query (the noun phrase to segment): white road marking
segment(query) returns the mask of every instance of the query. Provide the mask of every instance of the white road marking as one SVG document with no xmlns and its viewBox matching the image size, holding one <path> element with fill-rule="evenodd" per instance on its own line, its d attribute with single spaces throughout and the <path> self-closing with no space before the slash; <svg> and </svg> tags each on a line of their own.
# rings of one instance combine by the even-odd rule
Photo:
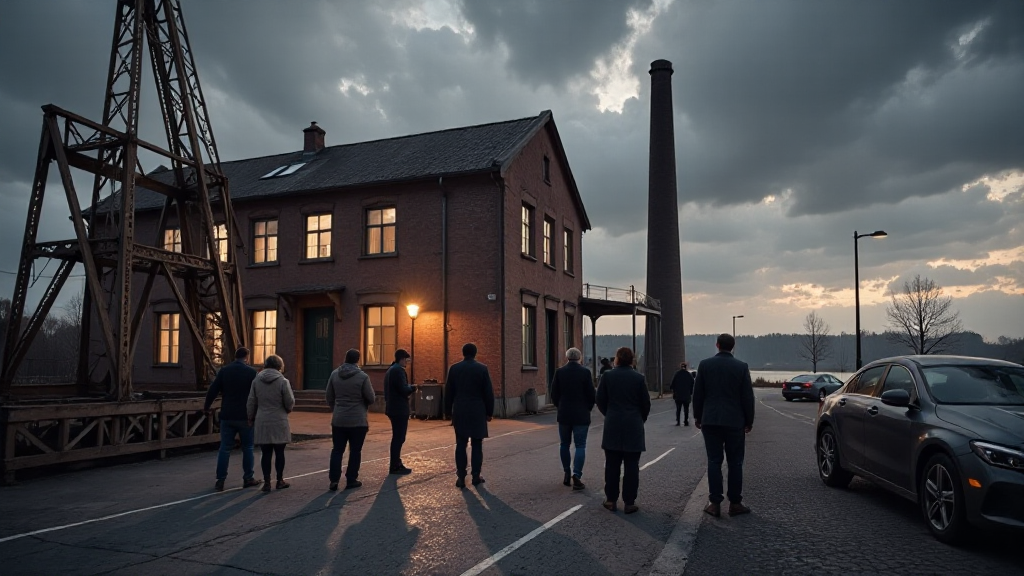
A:
<svg viewBox="0 0 1024 576">
<path fill-rule="evenodd" d="M 225 493 L 243 490 L 242 486 L 227 489 L 222 492 L 213 492 L 189 498 L 109 515 L 64 525 L 45 528 L 0 538 L 0 543 L 16 540 L 22 538 L 66 529 L 117 518 L 203 499 L 224 494 Z M 545 427 L 539 427 L 531 429 L 515 431 L 492 437 L 491 439 L 549 429 Z M 286 480 L 327 473 L 330 469 L 323 469 L 287 477 Z M 453 448 L 455 444 L 413 452 L 406 454 L 418 454 L 436 450 Z M 387 456 L 376 459 L 362 461 L 363 464 L 388 460 Z"/>
<path fill-rule="evenodd" d="M 758 402 L 762 405 L 776 412 L 784 417 L 789 418 L 796 421 L 813 425 L 815 421 L 815 419 L 802 414 L 788 413 L 782 411 L 764 402 L 764 397 L 758 398 Z"/>
<path fill-rule="evenodd" d="M 668 455 L 672 451 L 676 449 L 673 447 L 653 460 L 645 464 L 639 468 L 640 471 L 644 470 L 650 466 L 654 464 Z"/>
<path fill-rule="evenodd" d="M 662 551 L 656 559 L 652 567 L 651 576 L 666 576 L 683 574 L 701 523 L 703 519 L 703 507 L 707 500 L 706 495 L 708 488 L 707 473 L 702 479 L 698 482 Z"/>
<path fill-rule="evenodd" d="M 523 537 L 502 549 L 490 557 L 479 563 L 462 574 L 462 576 L 476 576 L 509 554 L 521 547 L 534 538 L 569 516 L 581 508 L 582 508 L 582 503 L 567 510 L 538 528 L 532 531 Z"/>
</svg>

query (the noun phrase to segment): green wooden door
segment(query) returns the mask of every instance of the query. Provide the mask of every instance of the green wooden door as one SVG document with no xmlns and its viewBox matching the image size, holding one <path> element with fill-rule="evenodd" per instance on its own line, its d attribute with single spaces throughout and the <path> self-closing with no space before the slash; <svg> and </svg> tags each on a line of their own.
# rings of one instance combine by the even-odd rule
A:
<svg viewBox="0 0 1024 576">
<path fill-rule="evenodd" d="M 304 310 L 303 389 L 325 389 L 329 377 L 334 367 L 332 359 L 334 314 L 333 308 L 313 308 Z"/>
</svg>

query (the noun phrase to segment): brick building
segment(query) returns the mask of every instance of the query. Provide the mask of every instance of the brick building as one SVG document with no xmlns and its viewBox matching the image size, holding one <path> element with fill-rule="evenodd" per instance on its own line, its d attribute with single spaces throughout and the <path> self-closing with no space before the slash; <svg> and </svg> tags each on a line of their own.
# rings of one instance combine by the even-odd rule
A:
<svg viewBox="0 0 1024 576">
<path fill-rule="evenodd" d="M 590 225 L 550 111 L 534 117 L 355 144 L 325 147 L 325 131 L 314 123 L 303 131 L 303 150 L 221 164 L 228 179 L 241 242 L 233 255 L 241 274 L 247 325 L 245 339 L 257 364 L 272 352 L 284 358 L 287 376 L 296 390 L 324 389 L 328 375 L 349 348 L 361 349 L 363 366 L 378 391 L 396 347 L 413 348 L 412 378 L 444 382 L 447 366 L 461 359 L 461 345 L 471 341 L 479 345 L 479 360 L 489 365 L 497 399 L 496 415 L 522 412 L 524 392 L 532 388 L 544 399 L 549 379 L 567 347 L 582 344 L 582 319 L 577 309 L 582 290 L 581 238 Z M 193 388 L 204 379 L 203 367 L 194 368 L 191 339 L 169 287 L 157 287 L 150 298 L 151 308 L 137 346 L 133 372 L 135 389 Z M 142 189 L 137 196 L 137 239 L 155 237 L 164 197 Z M 205 244 L 205 239 L 182 239 L 173 215 L 162 235 L 164 250 L 180 251 Z M 217 317 L 207 314 L 204 329 L 212 342 L 218 341 Z M 222 252 L 229 248 L 224 225 L 216 226 Z M 419 306 L 415 321 L 407 311 L 409 304 Z"/>
</svg>

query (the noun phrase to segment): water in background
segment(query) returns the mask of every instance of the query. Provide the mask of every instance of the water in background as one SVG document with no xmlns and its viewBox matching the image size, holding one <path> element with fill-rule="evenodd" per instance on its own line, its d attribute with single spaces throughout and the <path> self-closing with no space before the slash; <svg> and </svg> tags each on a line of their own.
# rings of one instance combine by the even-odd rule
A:
<svg viewBox="0 0 1024 576">
<path fill-rule="evenodd" d="M 767 371 L 751 370 L 751 379 L 754 380 L 761 378 L 769 382 L 778 382 L 787 381 L 799 375 L 812 373 L 808 371 Z M 819 371 L 818 374 L 828 373 L 845 382 L 854 372 L 835 372 Z"/>
</svg>

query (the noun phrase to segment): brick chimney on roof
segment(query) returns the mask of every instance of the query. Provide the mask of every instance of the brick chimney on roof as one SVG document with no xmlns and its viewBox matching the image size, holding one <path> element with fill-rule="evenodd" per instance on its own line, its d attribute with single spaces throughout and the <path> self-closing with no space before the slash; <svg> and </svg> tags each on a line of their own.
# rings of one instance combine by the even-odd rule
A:
<svg viewBox="0 0 1024 576">
<path fill-rule="evenodd" d="M 304 154 L 314 154 L 325 148 L 325 130 L 319 127 L 315 121 L 312 121 L 309 127 L 304 129 Z"/>
</svg>

